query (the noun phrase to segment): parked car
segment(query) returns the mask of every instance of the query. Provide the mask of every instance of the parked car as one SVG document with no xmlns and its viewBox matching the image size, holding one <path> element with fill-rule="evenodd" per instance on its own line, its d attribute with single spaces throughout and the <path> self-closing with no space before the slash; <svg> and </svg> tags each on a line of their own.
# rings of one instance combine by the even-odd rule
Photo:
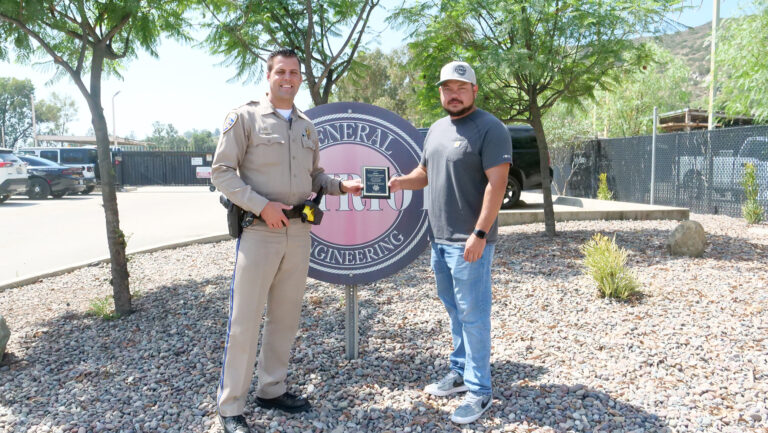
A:
<svg viewBox="0 0 768 433">
<path fill-rule="evenodd" d="M 743 193 L 742 180 L 746 163 L 754 164 L 760 195 L 759 200 L 768 200 L 768 137 L 764 136 L 748 137 L 735 154 L 731 150 L 721 151 L 712 157 L 712 187 L 715 192 L 722 193 L 729 193 L 733 196 L 740 197 Z M 694 199 L 700 199 L 704 196 L 707 170 L 707 158 L 702 155 L 697 156 L 681 156 L 679 161 L 681 174 L 683 172 L 682 185 L 686 195 Z"/>
<path fill-rule="evenodd" d="M 538 148 L 534 129 L 528 125 L 507 125 L 512 143 L 513 152 L 512 157 L 513 162 L 509 174 L 505 196 L 500 209 L 510 209 L 519 201 L 522 190 L 541 189 L 542 181 Z M 429 128 L 418 128 L 425 137 Z M 550 183 L 554 172 L 550 166 Z"/>
<path fill-rule="evenodd" d="M 88 147 L 24 147 L 17 150 L 20 155 L 28 155 L 35 156 L 46 159 L 63 166 L 82 168 L 83 179 L 86 186 L 81 194 L 88 194 L 94 190 L 100 178 L 99 174 L 98 159 L 97 151 L 95 147 L 90 146 Z"/>
<path fill-rule="evenodd" d="M 29 176 L 26 191 L 26 195 L 31 199 L 45 199 L 50 195 L 56 198 L 60 198 L 69 193 L 80 193 L 86 189 L 83 173 L 82 169 L 77 167 L 68 167 L 60 165 L 46 159 L 27 155 L 20 155 L 19 159 L 27 164 L 27 170 Z"/>
<path fill-rule="evenodd" d="M 9 149 L 0 149 L 0 203 L 7 201 L 12 195 L 24 193 L 26 191 L 28 175 L 26 165 Z"/>
</svg>

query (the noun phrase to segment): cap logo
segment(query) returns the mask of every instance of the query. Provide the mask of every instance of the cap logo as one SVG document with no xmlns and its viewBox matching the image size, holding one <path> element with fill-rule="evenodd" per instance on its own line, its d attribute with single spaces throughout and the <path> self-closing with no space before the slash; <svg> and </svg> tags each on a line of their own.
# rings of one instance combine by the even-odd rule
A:
<svg viewBox="0 0 768 433">
<path fill-rule="evenodd" d="M 453 71 L 459 75 L 463 76 L 465 75 L 467 71 L 465 67 L 462 65 L 456 65 Z"/>
</svg>

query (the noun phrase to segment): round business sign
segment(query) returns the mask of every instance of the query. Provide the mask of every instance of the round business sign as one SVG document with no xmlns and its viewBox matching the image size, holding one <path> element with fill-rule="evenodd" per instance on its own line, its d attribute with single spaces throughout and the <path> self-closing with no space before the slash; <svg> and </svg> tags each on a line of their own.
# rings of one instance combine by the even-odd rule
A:
<svg viewBox="0 0 768 433">
<path fill-rule="evenodd" d="M 312 227 L 309 277 L 329 283 L 351 285 L 369 283 L 386 277 L 400 270 L 417 258 L 427 245 L 427 218 L 422 191 L 406 190 L 392 194 L 387 198 L 363 198 L 350 195 L 324 196 L 321 205 L 324 213 L 322 224 Z M 423 140 L 418 130 L 396 114 L 380 107 L 361 103 L 344 102 L 324 105 L 310 109 L 306 113 L 313 121 L 318 134 L 320 151 L 320 164 L 327 173 L 344 180 L 361 178 L 363 167 L 387 167 L 391 176 L 409 173 L 420 164 Z"/>
</svg>

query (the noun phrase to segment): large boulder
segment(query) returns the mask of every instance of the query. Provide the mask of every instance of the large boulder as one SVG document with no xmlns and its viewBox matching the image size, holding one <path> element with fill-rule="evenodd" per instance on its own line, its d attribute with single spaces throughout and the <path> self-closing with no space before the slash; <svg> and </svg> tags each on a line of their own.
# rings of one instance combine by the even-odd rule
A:
<svg viewBox="0 0 768 433">
<path fill-rule="evenodd" d="M 668 251 L 674 255 L 682 255 L 692 257 L 702 257 L 707 244 L 706 238 L 706 234 L 701 224 L 695 221 L 688 220 L 681 223 L 673 230 L 668 239 L 666 245 Z"/>
<path fill-rule="evenodd" d="M 0 315 L 0 361 L 1 361 L 5 352 L 5 349 L 10 337 L 10 330 L 7 325 L 2 315 Z"/>
</svg>

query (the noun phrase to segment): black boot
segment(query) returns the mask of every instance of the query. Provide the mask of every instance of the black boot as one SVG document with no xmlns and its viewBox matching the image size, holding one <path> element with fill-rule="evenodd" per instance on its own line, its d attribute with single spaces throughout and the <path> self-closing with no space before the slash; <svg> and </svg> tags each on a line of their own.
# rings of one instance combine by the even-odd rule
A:
<svg viewBox="0 0 768 433">
<path fill-rule="evenodd" d="M 243 415 L 232 416 L 228 417 L 219 415 L 219 420 L 225 433 L 249 433 L 251 432 L 245 419 Z"/>
<path fill-rule="evenodd" d="M 256 399 L 257 405 L 266 409 L 278 409 L 285 412 L 292 413 L 296 413 L 308 411 L 311 409 L 311 405 L 307 399 L 302 397 L 298 397 L 288 392 L 286 392 L 278 397 L 270 399 L 265 399 L 258 397 Z"/>
</svg>

